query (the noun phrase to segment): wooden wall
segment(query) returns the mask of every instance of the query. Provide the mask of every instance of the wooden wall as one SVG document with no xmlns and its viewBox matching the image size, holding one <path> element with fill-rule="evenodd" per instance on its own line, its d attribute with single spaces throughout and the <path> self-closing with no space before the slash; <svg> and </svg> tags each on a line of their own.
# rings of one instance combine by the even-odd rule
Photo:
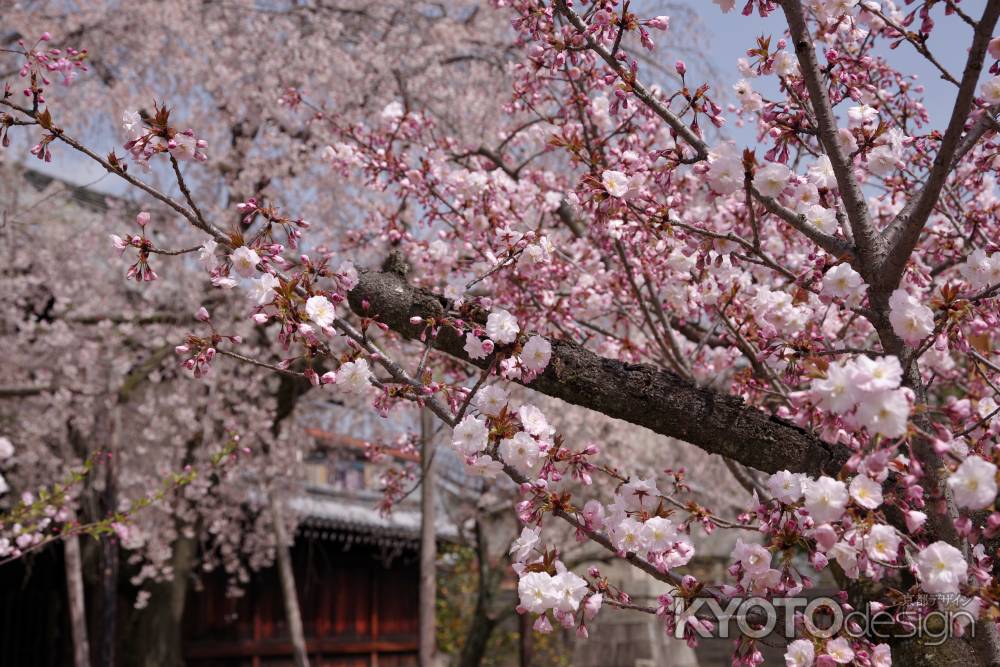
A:
<svg viewBox="0 0 1000 667">
<path fill-rule="evenodd" d="M 415 552 L 405 549 L 393 558 L 381 547 L 353 543 L 346 551 L 342 543 L 323 539 L 303 539 L 300 534 L 292 553 L 308 649 L 313 667 L 416 667 L 417 659 L 418 568 Z M 184 623 L 184 653 L 187 664 L 197 667 L 292 667 L 291 650 L 276 570 L 272 568 L 253 577 L 241 598 L 226 598 L 225 578 L 221 573 L 203 577 L 204 589 L 188 595 Z"/>
</svg>

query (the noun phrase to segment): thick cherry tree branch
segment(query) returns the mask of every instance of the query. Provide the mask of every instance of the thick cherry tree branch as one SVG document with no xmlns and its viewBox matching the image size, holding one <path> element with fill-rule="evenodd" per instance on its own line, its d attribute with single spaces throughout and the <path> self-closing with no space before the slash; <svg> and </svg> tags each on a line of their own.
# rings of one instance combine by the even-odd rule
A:
<svg viewBox="0 0 1000 667">
<path fill-rule="evenodd" d="M 875 271 L 880 261 L 883 242 L 881 236 L 872 223 L 864 195 L 852 172 L 851 163 L 838 141 L 838 125 L 828 94 L 824 77 L 816 56 L 816 47 L 809 32 L 801 0 L 782 0 L 781 5 L 787 21 L 802 75 L 808 91 L 818 127 L 818 136 L 831 163 L 861 261 L 859 272 L 867 278 Z"/>
<path fill-rule="evenodd" d="M 848 456 L 847 449 L 826 443 L 801 428 L 745 404 L 740 398 L 710 391 L 667 371 L 643 364 L 631 364 L 600 357 L 572 342 L 552 339 L 552 358 L 544 372 L 525 386 L 548 395 L 695 445 L 708 452 L 731 458 L 750 467 L 767 472 L 785 469 L 817 475 L 823 473 L 836 474 Z M 418 338 L 426 325 L 410 323 L 413 317 L 432 318 L 439 322 L 449 316 L 448 303 L 444 298 L 408 284 L 403 277 L 395 273 L 370 271 L 361 273 L 358 285 L 349 293 L 349 304 L 358 315 L 373 316 L 407 338 Z M 471 360 L 464 350 L 464 338 L 449 326 L 440 327 L 433 344 L 438 349 L 481 368 L 491 363 L 490 359 Z"/>
<path fill-rule="evenodd" d="M 889 247 L 881 277 L 889 289 L 897 284 L 949 176 L 961 158 L 993 124 L 992 112 L 986 109 L 962 142 L 967 121 L 973 107 L 976 88 L 983 66 L 987 48 L 1000 15 L 1000 0 L 989 0 L 982 17 L 977 25 L 949 123 L 930 171 L 919 192 L 899 213 L 888 229 Z"/>
</svg>

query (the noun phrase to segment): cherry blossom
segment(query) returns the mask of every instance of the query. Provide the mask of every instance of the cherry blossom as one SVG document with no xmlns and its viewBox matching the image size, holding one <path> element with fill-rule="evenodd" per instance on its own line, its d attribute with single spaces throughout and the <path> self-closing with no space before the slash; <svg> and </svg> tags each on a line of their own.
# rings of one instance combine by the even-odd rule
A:
<svg viewBox="0 0 1000 667">
<path fill-rule="evenodd" d="M 891 309 L 890 318 L 894 332 L 907 343 L 912 344 L 918 343 L 924 338 L 931 334 L 934 328 L 934 319 L 932 310 L 921 303 L 903 289 L 896 289 L 890 298 L 889 305 Z"/>
<path fill-rule="evenodd" d="M 305 306 L 306 312 L 311 320 L 321 327 L 329 326 L 333 321 L 336 315 L 334 306 L 325 295 L 315 295 L 308 299 Z"/>
<path fill-rule="evenodd" d="M 619 171 L 611 170 L 605 170 L 602 174 L 602 184 L 609 195 L 613 197 L 620 198 L 624 197 L 628 192 L 629 188 L 629 179 L 625 174 Z"/>
<path fill-rule="evenodd" d="M 968 456 L 948 478 L 948 485 L 954 494 L 955 502 L 961 507 L 966 507 L 973 510 L 979 510 L 993 506 L 997 493 L 997 484 L 996 480 L 997 466 L 977 456 Z"/>
<path fill-rule="evenodd" d="M 881 485 L 876 482 L 865 475 L 858 475 L 852 479 L 849 489 L 851 497 L 859 506 L 869 509 L 874 509 L 881 505 L 883 500 Z"/>
<path fill-rule="evenodd" d="M 369 389 L 372 376 L 367 360 L 362 358 L 342 364 L 337 371 L 336 380 L 337 387 L 345 390 L 351 393 L 358 394 L 364 393 Z"/>
<path fill-rule="evenodd" d="M 796 502 L 802 498 L 802 485 L 803 479 L 801 475 L 782 470 L 770 476 L 767 482 L 768 489 L 776 499 L 781 502 L 790 504 Z"/>
<path fill-rule="evenodd" d="M 958 593 L 961 585 L 965 583 L 967 576 L 968 566 L 961 552 L 954 547 L 944 542 L 938 541 L 922 549 L 916 556 L 916 573 L 921 582 L 921 586 L 927 593 Z"/>
<path fill-rule="evenodd" d="M 810 667 L 814 664 L 815 654 L 815 648 L 812 641 L 804 639 L 797 639 L 789 644 L 786 650 L 784 658 L 787 667 Z"/>
<path fill-rule="evenodd" d="M 806 509 L 817 523 L 825 523 L 831 521 L 835 521 L 841 517 L 846 508 L 848 493 L 844 483 L 822 475 L 818 480 L 806 480 L 803 485 Z"/>
<path fill-rule="evenodd" d="M 490 339 L 497 343 L 504 344 L 513 343 L 520 329 L 516 318 L 511 313 L 501 308 L 493 310 L 488 317 L 485 330 Z"/>
<path fill-rule="evenodd" d="M 261 259 L 256 251 L 245 246 L 241 246 L 231 253 L 230 257 L 233 267 L 237 274 L 243 277 L 252 277 L 256 272 L 256 268 L 260 263 Z"/>
<path fill-rule="evenodd" d="M 539 336 L 533 336 L 528 340 L 523 349 L 521 357 L 524 364 L 529 370 L 540 372 L 546 367 L 551 357 L 551 344 L 545 339 Z"/>
<path fill-rule="evenodd" d="M 453 446 L 465 455 L 472 455 L 484 449 L 487 442 L 488 430 L 483 421 L 473 416 L 467 416 L 457 425 L 453 431 Z"/>
</svg>

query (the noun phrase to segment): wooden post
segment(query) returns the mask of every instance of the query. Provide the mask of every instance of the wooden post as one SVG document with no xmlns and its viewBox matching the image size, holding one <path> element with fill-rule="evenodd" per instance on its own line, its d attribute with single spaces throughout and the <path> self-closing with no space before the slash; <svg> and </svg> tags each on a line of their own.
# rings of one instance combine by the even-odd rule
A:
<svg viewBox="0 0 1000 667">
<path fill-rule="evenodd" d="M 434 451 L 432 433 L 433 425 L 430 412 L 426 409 L 421 412 L 421 524 L 419 578 L 419 667 L 433 667 L 436 650 L 436 560 L 435 497 Z"/>
<path fill-rule="evenodd" d="M 309 667 L 309 662 L 302 621 L 297 595 L 293 569 L 290 552 L 290 544 L 286 534 L 282 508 L 280 502 L 273 494 L 269 497 L 277 545 L 276 553 L 283 599 L 293 650 L 293 656 L 296 667 Z"/>
<path fill-rule="evenodd" d="M 119 545 L 117 537 L 106 534 L 101 536 L 99 591 L 99 633 L 97 639 L 97 663 L 101 665 L 116 665 L 118 601 Z M 117 460 L 120 438 L 121 421 L 118 403 L 112 402 L 108 408 L 107 421 L 109 427 L 108 446 L 108 456 L 105 468 L 105 487 L 103 492 L 101 505 L 104 512 L 111 513 L 117 508 Z"/>
<path fill-rule="evenodd" d="M 82 566 L 82 561 L 78 536 L 72 535 L 64 539 L 64 562 L 70 620 L 71 637 L 73 644 L 74 667 L 90 667 L 89 645 L 87 631 Z"/>
</svg>

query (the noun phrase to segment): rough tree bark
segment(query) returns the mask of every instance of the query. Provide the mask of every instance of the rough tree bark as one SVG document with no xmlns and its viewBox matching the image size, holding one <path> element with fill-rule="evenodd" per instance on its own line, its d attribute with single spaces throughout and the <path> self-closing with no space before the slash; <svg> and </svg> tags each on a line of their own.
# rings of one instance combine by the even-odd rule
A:
<svg viewBox="0 0 1000 667">
<path fill-rule="evenodd" d="M 436 532 L 435 490 L 436 481 L 432 415 L 429 411 L 423 410 L 420 417 L 421 423 L 421 518 L 419 580 L 419 661 L 421 667 L 433 667 L 436 653 L 436 563 L 437 555 Z"/>
<path fill-rule="evenodd" d="M 842 446 L 828 444 L 806 430 L 745 404 L 742 399 L 702 388 L 670 372 L 645 364 L 629 364 L 601 357 L 570 341 L 552 340 L 552 358 L 544 373 L 525 386 L 551 396 L 649 429 L 660 434 L 680 439 L 710 452 L 728 457 L 753 468 L 771 473 L 784 469 L 812 474 L 836 474 L 849 456 Z M 410 324 L 410 318 L 416 316 L 440 320 L 448 315 L 448 301 L 432 292 L 409 285 L 403 276 L 393 272 L 369 271 L 360 273 L 358 285 L 349 293 L 349 304 L 361 316 L 374 316 L 394 330 L 409 338 L 417 338 L 425 326 Z M 480 368 L 487 368 L 493 359 L 470 360 L 464 350 L 464 338 L 450 327 L 442 327 L 434 340 L 434 347 Z"/>
</svg>

